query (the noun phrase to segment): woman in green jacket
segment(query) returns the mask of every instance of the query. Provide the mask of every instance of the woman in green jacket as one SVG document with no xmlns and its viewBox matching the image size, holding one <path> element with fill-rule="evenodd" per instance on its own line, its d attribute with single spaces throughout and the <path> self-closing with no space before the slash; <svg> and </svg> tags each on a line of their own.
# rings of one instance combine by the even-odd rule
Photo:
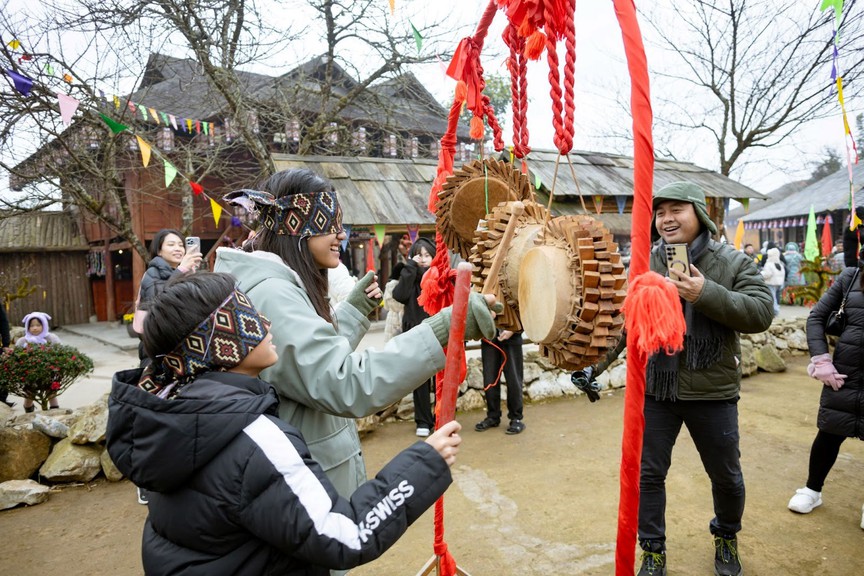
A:
<svg viewBox="0 0 864 576">
<path fill-rule="evenodd" d="M 229 194 L 226 199 L 257 213 L 261 225 L 253 240 L 242 250 L 219 248 L 214 271 L 229 273 L 239 279 L 239 288 L 247 294 L 257 309 L 272 322 L 273 339 L 279 351 L 279 361 L 262 373 L 262 378 L 274 386 L 280 397 L 279 417 L 301 429 L 311 451 L 341 495 L 348 496 L 367 478 L 354 418 L 366 417 L 403 398 L 445 366 L 444 348 L 449 334 L 450 310 L 446 308 L 414 328 L 389 340 L 383 348 L 354 351 L 370 325 L 367 317 L 379 303 L 381 294 L 372 271 L 359 281 L 345 301 L 332 308 L 327 298 L 327 270 L 339 264 L 339 246 L 345 238 L 341 209 L 331 183 L 310 170 L 285 170 L 270 177 L 258 190 L 243 190 Z M 494 335 L 494 320 L 487 304 L 492 302 L 472 292 L 465 338 L 472 339 Z"/>
</svg>

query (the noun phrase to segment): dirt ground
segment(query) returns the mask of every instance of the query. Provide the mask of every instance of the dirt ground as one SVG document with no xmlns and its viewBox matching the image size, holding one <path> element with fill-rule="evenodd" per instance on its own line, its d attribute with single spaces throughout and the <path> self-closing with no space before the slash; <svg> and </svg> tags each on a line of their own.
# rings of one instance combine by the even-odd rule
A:
<svg viewBox="0 0 864 576">
<path fill-rule="evenodd" d="M 446 495 L 445 538 L 459 566 L 470 575 L 611 575 L 614 571 L 623 390 L 592 404 L 583 397 L 525 406 L 526 431 L 520 436 L 506 436 L 503 427 L 478 434 L 472 426 L 484 416 L 478 412 L 457 415 L 465 427 L 463 449 L 454 468 L 454 483 Z M 806 376 L 803 359 L 798 358 L 784 374 L 761 374 L 744 380 L 740 413 L 743 467 L 749 496 L 739 545 L 747 575 L 861 575 L 864 532 L 859 526 L 864 495 L 864 442 L 847 440 L 823 491 L 824 505 L 805 517 L 786 510 L 788 499 L 805 481 L 809 448 L 813 438 L 820 385 Z M 126 481 L 115 484 L 103 482 L 57 491 L 46 504 L 0 512 L 0 573 L 19 576 L 59 572 L 74 575 L 110 574 L 118 576 L 140 574 L 140 535 L 147 508 L 136 503 L 134 487 Z M 685 430 L 679 439 L 668 484 L 668 557 L 670 575 L 712 574 L 713 549 L 707 526 L 712 515 L 710 489 L 697 454 Z M 352 571 L 352 576 L 416 574 L 432 554 L 432 512 L 427 512 L 383 558 Z M 363 440 L 369 472 L 375 472 L 392 455 L 415 440 L 411 423 L 388 424 Z"/>
</svg>

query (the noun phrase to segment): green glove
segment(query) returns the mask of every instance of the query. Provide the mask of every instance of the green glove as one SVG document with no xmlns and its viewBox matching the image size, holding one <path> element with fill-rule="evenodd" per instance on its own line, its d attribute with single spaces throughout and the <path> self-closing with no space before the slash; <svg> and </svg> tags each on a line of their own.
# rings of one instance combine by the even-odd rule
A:
<svg viewBox="0 0 864 576">
<path fill-rule="evenodd" d="M 464 338 L 468 340 L 477 340 L 481 338 L 492 339 L 495 335 L 495 327 L 493 317 L 484 297 L 478 293 L 470 292 Z M 438 313 L 422 321 L 429 325 L 442 347 L 448 344 L 452 310 L 452 306 L 443 309 Z M 497 302 L 493 309 L 498 307 Z"/>
<path fill-rule="evenodd" d="M 355 307 L 363 316 L 367 316 L 380 304 L 381 298 L 373 299 L 366 296 L 366 290 L 374 280 L 375 272 L 369 271 L 365 276 L 358 281 L 349 293 L 345 301 Z"/>
</svg>

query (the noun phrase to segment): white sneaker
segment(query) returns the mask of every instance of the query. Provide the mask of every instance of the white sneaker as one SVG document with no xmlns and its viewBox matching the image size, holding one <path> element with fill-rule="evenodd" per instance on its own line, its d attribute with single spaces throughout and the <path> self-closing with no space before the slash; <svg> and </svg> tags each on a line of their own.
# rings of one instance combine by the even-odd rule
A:
<svg viewBox="0 0 864 576">
<path fill-rule="evenodd" d="M 430 434 L 430 429 L 428 428 L 422 427 L 418 427 L 416 430 L 416 436 L 421 437 L 428 437 Z"/>
<path fill-rule="evenodd" d="M 793 511 L 798 513 L 805 514 L 809 513 L 815 508 L 822 504 L 821 492 L 816 492 L 806 487 L 796 490 L 796 494 L 791 498 L 788 504 L 788 508 Z"/>
<path fill-rule="evenodd" d="M 137 500 L 139 504 L 144 505 L 149 505 L 149 498 L 148 491 L 138 486 L 137 491 Z"/>
</svg>

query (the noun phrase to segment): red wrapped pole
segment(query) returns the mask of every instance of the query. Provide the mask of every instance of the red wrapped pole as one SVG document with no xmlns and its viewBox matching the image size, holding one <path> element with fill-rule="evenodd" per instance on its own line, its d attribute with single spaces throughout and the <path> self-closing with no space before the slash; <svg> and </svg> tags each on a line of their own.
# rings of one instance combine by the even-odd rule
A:
<svg viewBox="0 0 864 576">
<path fill-rule="evenodd" d="M 464 360 L 464 337 L 470 287 L 470 282 L 473 266 L 467 262 L 462 262 L 457 267 L 449 337 L 446 356 L 446 361 L 441 390 L 440 407 L 436 423 L 438 427 L 454 419 L 459 386 L 461 382 L 461 366 Z"/>
</svg>

